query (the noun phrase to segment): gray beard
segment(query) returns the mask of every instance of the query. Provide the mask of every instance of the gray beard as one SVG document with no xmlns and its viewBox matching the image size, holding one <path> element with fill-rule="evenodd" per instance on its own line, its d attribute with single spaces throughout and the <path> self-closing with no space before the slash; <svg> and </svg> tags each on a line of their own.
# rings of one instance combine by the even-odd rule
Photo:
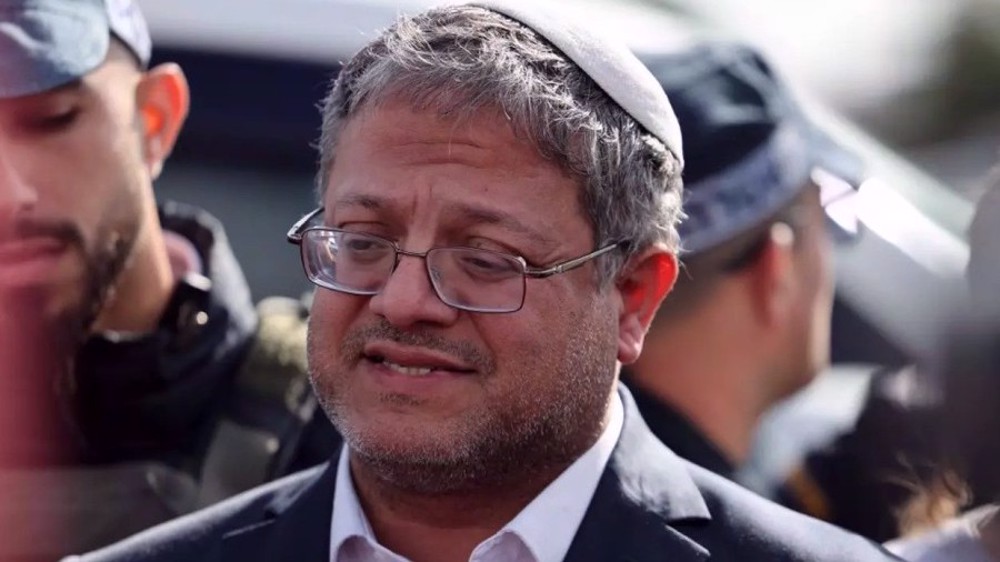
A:
<svg viewBox="0 0 1000 562">
<path fill-rule="evenodd" d="M 459 438 L 445 443 L 433 443 L 421 449 L 393 447 L 372 438 L 349 419 L 347 403 L 322 378 L 312 374 L 313 386 L 327 414 L 344 438 L 352 453 L 373 475 L 391 488 L 421 495 L 465 494 L 520 485 L 534 476 L 560 472 L 586 451 L 600 435 L 614 381 L 615 356 L 601 357 L 597 350 L 602 349 L 601 332 L 580 324 L 577 340 L 569 343 L 567 353 L 546 349 L 540 354 L 552 359 L 530 365 L 520 364 L 522 371 L 535 370 L 542 376 L 556 377 L 557 385 L 544 398 L 521 392 L 505 404 L 496 404 L 466 422 Z M 400 333 L 389 326 L 348 335 L 341 347 L 340 358 L 358 357 L 361 346 L 374 335 L 441 350 L 442 344 L 430 338 L 422 338 L 412 332 Z M 476 367 L 483 376 L 493 376 L 494 365 L 475 361 L 478 356 L 452 348 L 447 349 Z M 517 418 L 509 412 L 532 412 L 532 419 Z M 403 399 L 385 395 L 384 400 Z M 309 346 L 315 350 L 317 341 Z"/>
</svg>

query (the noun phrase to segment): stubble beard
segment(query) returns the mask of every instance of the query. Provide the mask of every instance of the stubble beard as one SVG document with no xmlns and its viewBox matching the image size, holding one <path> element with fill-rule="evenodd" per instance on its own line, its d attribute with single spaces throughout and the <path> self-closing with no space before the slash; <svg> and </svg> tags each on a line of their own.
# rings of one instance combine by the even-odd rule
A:
<svg viewBox="0 0 1000 562">
<path fill-rule="evenodd" d="M 19 435 L 0 447 L 0 464 L 71 462 L 84 444 L 77 428 L 72 400 L 75 390 L 75 354 L 88 335 L 90 327 L 99 313 L 131 255 L 137 228 L 130 228 L 122 235 L 111 236 L 109 230 L 101 235 L 96 250 L 87 251 L 79 235 L 73 236 L 72 251 L 77 252 L 83 265 L 82 273 L 76 279 L 80 288 L 75 297 L 67 301 L 52 303 L 58 297 L 51 292 L 71 290 L 66 287 L 33 287 L 20 289 L 3 295 L 0 299 L 3 309 L 0 320 L 2 331 L 12 330 L 0 345 L 0 371 L 7 393 L 31 404 L 36 413 L 27 419 L 17 419 L 17 423 L 29 423 L 33 429 L 32 435 Z"/>
<path fill-rule="evenodd" d="M 97 232 L 93 246 L 88 248 L 81 233 L 75 226 L 65 223 L 54 229 L 79 259 L 80 267 L 78 275 L 66 283 L 18 288 L 1 295 L 6 302 L 13 305 L 8 312 L 26 326 L 38 326 L 34 332 L 39 344 L 43 344 L 48 353 L 72 356 L 88 336 L 92 325 L 114 293 L 117 281 L 128 265 L 135 245 L 140 223 L 137 217 L 113 227 L 107 226 Z"/>
<path fill-rule="evenodd" d="M 95 321 L 109 301 L 115 297 L 118 282 L 123 274 L 131 265 L 140 225 L 137 219 L 123 229 L 105 234 L 98 250 L 93 253 L 88 265 L 87 282 L 77 325 L 80 332 L 80 344 L 86 339 Z"/>
<path fill-rule="evenodd" d="M 354 360 L 345 369 L 343 359 L 358 357 L 365 342 L 374 337 L 442 350 L 439 338 L 400 332 L 385 324 L 348 334 L 338 350 L 340 360 L 331 358 L 310 333 L 311 380 L 322 406 L 347 443 L 354 458 L 385 485 L 403 492 L 428 496 L 461 495 L 508 488 L 561 472 L 597 440 L 603 425 L 614 377 L 615 356 L 606 339 L 610 328 L 584 318 L 575 318 L 570 325 L 575 328 L 561 350 L 543 341 L 517 355 L 503 374 L 530 383 L 532 377 L 551 377 L 554 383 L 533 392 L 535 385 L 528 384 L 500 402 L 487 403 L 483 411 L 469 413 L 450 427 L 442 439 L 403 443 L 399 439 L 387 441 L 367 431 L 364 421 L 358 419 L 337 385 L 353 370 Z M 452 347 L 443 349 L 480 368 L 476 376 L 496 376 L 495 367 L 488 369 Z M 382 400 L 399 400 L 403 397 L 383 396 Z"/>
</svg>

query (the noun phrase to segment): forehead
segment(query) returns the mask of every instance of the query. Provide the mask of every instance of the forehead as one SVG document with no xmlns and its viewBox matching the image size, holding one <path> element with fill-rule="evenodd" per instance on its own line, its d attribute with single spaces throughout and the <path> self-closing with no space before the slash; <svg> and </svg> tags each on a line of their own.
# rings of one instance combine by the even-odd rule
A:
<svg viewBox="0 0 1000 562">
<path fill-rule="evenodd" d="M 418 108 L 404 101 L 393 100 L 365 109 L 348 122 L 338 144 L 338 156 L 359 154 L 369 156 L 375 153 L 397 165 L 448 163 L 461 164 L 487 171 L 502 171 L 512 175 L 565 175 L 554 162 L 543 157 L 534 144 L 516 134 L 512 125 L 500 110 L 487 107 L 459 117 L 444 115 L 432 108 Z"/>
<path fill-rule="evenodd" d="M 553 161 L 544 157 L 533 143 L 519 136 L 503 114 L 488 107 L 460 120 L 443 116 L 433 110 L 418 109 L 402 102 L 391 102 L 362 111 L 348 123 L 339 140 L 325 195 L 325 206 L 335 209 L 340 202 L 359 200 L 372 193 L 391 200 L 401 206 L 413 208 L 433 202 L 438 205 L 475 203 L 480 206 L 497 208 L 512 215 L 563 223 L 571 219 L 584 220 L 578 200 L 581 182 Z"/>
</svg>

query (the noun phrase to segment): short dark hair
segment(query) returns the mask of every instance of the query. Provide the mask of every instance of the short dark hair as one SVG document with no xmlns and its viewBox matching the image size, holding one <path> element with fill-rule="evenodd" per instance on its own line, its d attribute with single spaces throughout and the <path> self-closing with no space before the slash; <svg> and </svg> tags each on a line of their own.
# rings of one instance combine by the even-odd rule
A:
<svg viewBox="0 0 1000 562">
<path fill-rule="evenodd" d="M 769 242 L 771 229 L 776 223 L 784 223 L 797 232 L 802 228 L 801 210 L 815 186 L 812 183 L 791 201 L 756 225 L 707 250 L 682 258 L 681 271 L 673 289 L 660 307 L 654 325 L 663 320 L 680 317 L 699 306 L 713 291 L 718 282 L 728 275 L 742 270 L 757 262 Z M 799 236 L 794 243 L 799 245 Z"/>
</svg>

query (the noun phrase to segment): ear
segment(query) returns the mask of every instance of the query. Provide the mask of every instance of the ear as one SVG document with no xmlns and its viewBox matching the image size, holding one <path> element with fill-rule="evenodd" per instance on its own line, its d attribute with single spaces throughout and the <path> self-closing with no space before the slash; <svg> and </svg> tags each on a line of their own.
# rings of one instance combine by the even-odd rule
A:
<svg viewBox="0 0 1000 562">
<path fill-rule="evenodd" d="M 155 179 L 160 175 L 163 165 L 173 148 L 188 113 L 190 100 L 187 81 L 180 67 L 172 63 L 165 63 L 157 66 L 143 74 L 137 89 L 137 108 L 142 121 L 142 138 L 145 162 L 151 177 Z"/>
<path fill-rule="evenodd" d="M 753 277 L 750 284 L 754 299 L 754 309 L 762 326 L 767 327 L 784 325 L 794 309 L 798 289 L 795 262 L 795 232 L 788 224 L 778 222 L 772 225 L 768 233 L 768 242 L 758 258 L 745 272 Z"/>
<path fill-rule="evenodd" d="M 616 289 L 621 297 L 621 307 L 619 318 L 618 360 L 625 364 L 632 363 L 640 356 L 645 336 L 661 302 L 673 287 L 678 273 L 678 261 L 675 255 L 662 248 L 657 247 L 635 257 L 626 265 L 616 284 Z"/>
</svg>

